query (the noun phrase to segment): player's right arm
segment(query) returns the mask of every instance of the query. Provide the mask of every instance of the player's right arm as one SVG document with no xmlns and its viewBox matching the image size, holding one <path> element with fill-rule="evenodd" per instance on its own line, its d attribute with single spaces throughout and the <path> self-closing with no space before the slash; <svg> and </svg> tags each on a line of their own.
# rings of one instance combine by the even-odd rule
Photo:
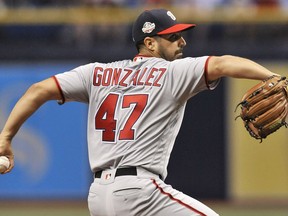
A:
<svg viewBox="0 0 288 216">
<path fill-rule="evenodd" d="M 41 105 L 50 100 L 61 100 L 63 99 L 60 91 L 54 78 L 50 78 L 34 84 L 30 86 L 28 90 L 25 93 L 18 101 L 11 112 L 8 118 L 0 135 L 0 156 L 3 155 L 9 158 L 11 164 L 9 168 L 5 173 L 10 172 L 14 165 L 13 151 L 12 150 L 11 143 L 13 138 L 16 134 L 22 125 L 34 112 L 38 110 Z"/>
<path fill-rule="evenodd" d="M 211 82 L 218 79 L 222 77 L 227 77 L 240 78 L 249 79 L 262 80 L 267 78 L 273 75 L 277 75 L 266 68 L 255 62 L 251 60 L 245 58 L 234 56 L 229 55 L 226 55 L 222 56 L 211 56 L 209 59 L 206 71 L 206 75 L 208 82 Z"/>
</svg>

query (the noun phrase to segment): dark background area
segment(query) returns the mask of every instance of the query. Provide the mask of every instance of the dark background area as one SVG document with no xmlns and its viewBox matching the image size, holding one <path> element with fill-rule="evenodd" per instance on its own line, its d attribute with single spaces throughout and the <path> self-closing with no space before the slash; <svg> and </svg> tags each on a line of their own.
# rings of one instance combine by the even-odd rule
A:
<svg viewBox="0 0 288 216">
<path fill-rule="evenodd" d="M 104 30 L 97 29 L 97 25 L 89 26 L 84 30 L 82 36 L 74 26 L 58 25 L 4 25 L 0 26 L 0 60 L 7 60 L 33 61 L 44 60 L 82 60 L 107 62 L 127 58 L 132 58 L 136 53 L 131 36 L 131 24 L 119 26 L 111 26 Z M 197 27 L 185 34 L 186 44 L 186 56 L 217 55 L 230 54 L 242 56 L 256 60 L 259 59 L 267 59 L 271 60 L 280 59 L 285 59 L 288 54 L 288 45 L 287 41 L 288 27 L 287 23 L 281 24 L 270 23 L 250 24 L 216 24 L 199 24 Z M 121 29 L 120 35 L 119 28 Z"/>
<path fill-rule="evenodd" d="M 223 80 L 216 89 L 212 91 L 205 91 L 192 98 L 187 104 L 186 110 L 182 126 L 174 147 L 174 151 L 172 153 L 169 166 L 167 182 L 169 183 L 179 190 L 189 194 L 194 197 L 200 198 L 219 199 L 225 199 L 227 195 L 226 187 L 227 183 L 226 178 L 226 151 L 225 128 L 225 96 L 225 81 Z"/>
</svg>

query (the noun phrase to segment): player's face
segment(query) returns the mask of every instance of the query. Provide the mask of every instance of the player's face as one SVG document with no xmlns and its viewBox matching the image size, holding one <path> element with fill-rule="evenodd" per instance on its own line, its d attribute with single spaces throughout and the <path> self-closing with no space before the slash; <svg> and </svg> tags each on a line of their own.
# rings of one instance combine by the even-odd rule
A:
<svg viewBox="0 0 288 216">
<path fill-rule="evenodd" d="M 174 34 L 169 34 L 158 36 L 158 49 L 157 51 L 160 56 L 165 59 L 169 61 L 174 61 L 172 60 L 178 59 L 183 57 L 183 49 L 185 45 L 186 47 L 186 42 L 182 36 L 181 33 L 172 33 Z"/>
</svg>

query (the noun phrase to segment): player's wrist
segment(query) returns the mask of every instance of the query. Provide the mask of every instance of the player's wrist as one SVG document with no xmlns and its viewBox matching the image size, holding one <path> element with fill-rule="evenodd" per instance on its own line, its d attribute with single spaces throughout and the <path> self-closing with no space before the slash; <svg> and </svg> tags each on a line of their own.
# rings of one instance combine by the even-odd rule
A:
<svg viewBox="0 0 288 216">
<path fill-rule="evenodd" d="M 7 141 L 10 145 L 10 143 L 12 140 L 14 136 L 11 132 L 7 131 L 2 131 L 0 134 L 0 141 Z"/>
</svg>

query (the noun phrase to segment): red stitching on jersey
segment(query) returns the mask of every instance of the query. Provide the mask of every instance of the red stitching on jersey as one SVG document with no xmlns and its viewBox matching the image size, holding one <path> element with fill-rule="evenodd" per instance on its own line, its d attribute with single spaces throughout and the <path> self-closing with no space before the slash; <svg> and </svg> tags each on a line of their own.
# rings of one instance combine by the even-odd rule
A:
<svg viewBox="0 0 288 216">
<path fill-rule="evenodd" d="M 150 179 L 152 180 L 154 185 L 155 185 L 157 189 L 159 189 L 161 193 L 167 196 L 172 200 L 175 201 L 181 205 L 182 205 L 187 208 L 201 215 L 202 216 L 207 216 L 207 215 L 203 213 L 189 205 L 185 203 L 178 199 L 177 199 L 171 195 L 171 194 L 164 191 L 163 188 L 160 187 L 157 183 L 155 179 Z"/>
<path fill-rule="evenodd" d="M 65 98 L 63 92 L 59 83 L 56 77 L 57 76 L 52 76 L 52 77 L 54 80 L 59 90 L 61 96 L 61 100 L 57 101 L 59 102 L 57 103 L 61 105 L 65 103 Z"/>
</svg>

